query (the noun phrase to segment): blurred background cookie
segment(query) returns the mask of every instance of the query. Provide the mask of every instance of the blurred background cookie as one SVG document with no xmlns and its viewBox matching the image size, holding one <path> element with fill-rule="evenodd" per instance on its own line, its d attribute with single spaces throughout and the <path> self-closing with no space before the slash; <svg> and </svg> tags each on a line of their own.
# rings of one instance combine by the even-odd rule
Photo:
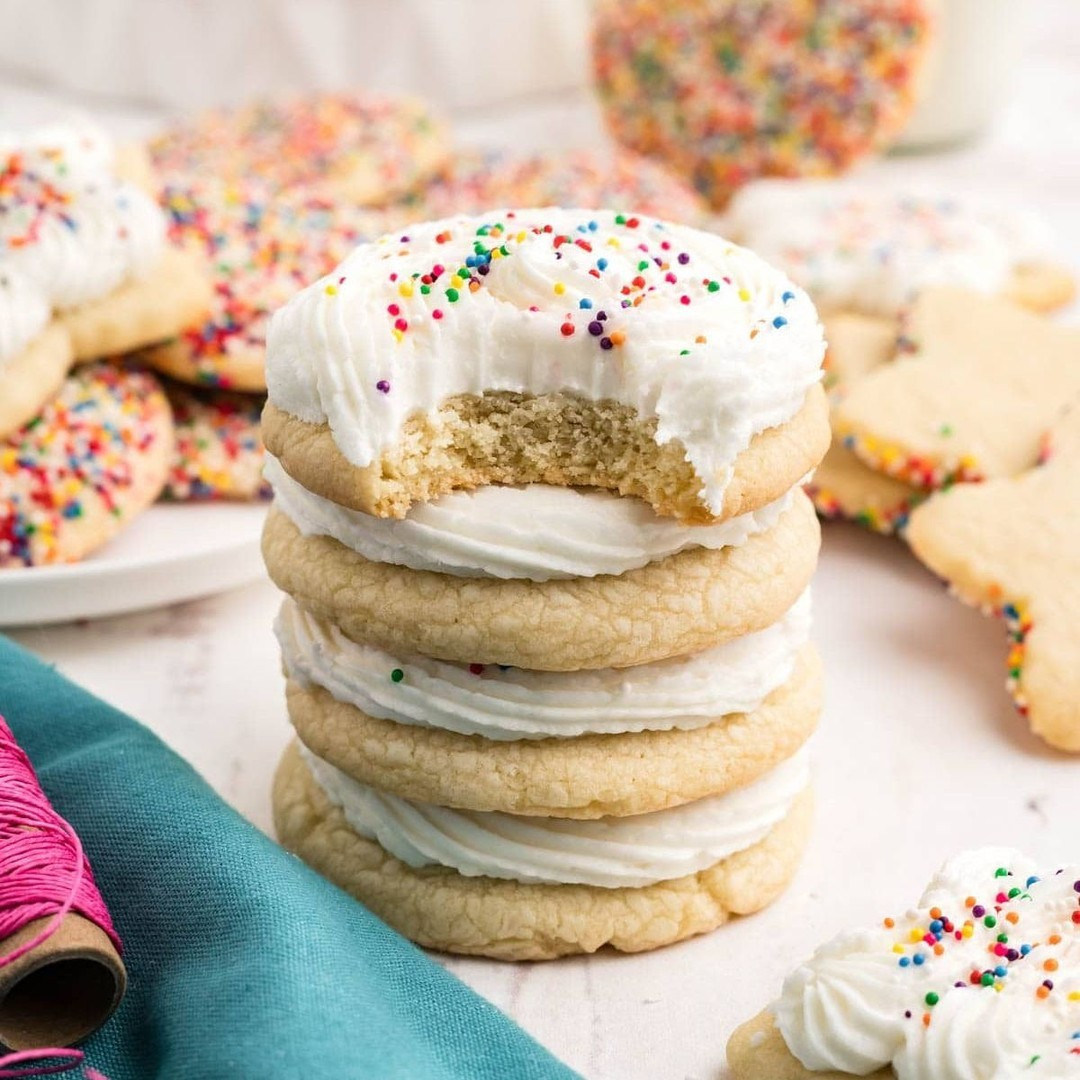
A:
<svg viewBox="0 0 1080 1080">
<path fill-rule="evenodd" d="M 832 175 L 886 146 L 901 130 L 915 103 L 919 75 L 931 38 L 932 17 L 927 0 L 828 0 L 796 4 L 772 0 L 750 4 L 724 0 L 602 0 L 596 5 L 592 35 L 593 64 L 601 103 L 612 134 L 628 147 L 660 159 L 686 178 L 718 208 L 738 187 L 758 176 Z"/>
<path fill-rule="evenodd" d="M 77 561 L 105 543 L 157 498 L 164 484 L 172 450 L 171 412 L 159 383 L 152 375 L 104 363 L 81 367 L 65 380 L 60 390 L 33 421 L 0 441 L 0 568 Z"/>
</svg>

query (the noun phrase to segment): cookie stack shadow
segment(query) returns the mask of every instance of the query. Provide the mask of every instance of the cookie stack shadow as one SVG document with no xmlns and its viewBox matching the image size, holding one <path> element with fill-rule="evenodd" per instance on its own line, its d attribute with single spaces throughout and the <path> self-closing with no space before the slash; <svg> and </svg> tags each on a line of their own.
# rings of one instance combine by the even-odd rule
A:
<svg viewBox="0 0 1080 1080">
<path fill-rule="evenodd" d="M 791 880 L 807 837 L 811 812 L 806 744 L 821 708 L 821 671 L 809 634 L 809 583 L 818 555 L 819 525 L 798 481 L 824 450 L 829 434 L 819 388 L 813 387 L 801 415 L 787 424 L 790 476 L 771 475 L 760 499 L 723 521 L 693 526 L 658 516 L 644 500 L 573 488 L 488 486 L 413 505 L 404 520 L 382 518 L 311 491 L 342 465 L 300 452 L 271 459 L 268 474 L 277 495 L 263 536 L 270 577 L 288 594 L 278 620 L 290 718 L 298 735 L 279 766 L 274 789 L 275 823 L 281 842 L 408 937 L 432 948 L 511 959 L 543 959 L 610 946 L 628 952 L 654 948 L 709 930 L 770 903 Z M 279 414 L 266 425 L 271 448 L 311 451 L 313 427 Z M 576 577 L 543 562 L 551 549 L 588 569 L 622 570 Z M 585 540 L 575 546 L 542 531 L 573 514 Z M 649 555 L 625 554 L 655 532 L 666 537 Z M 474 540 L 495 572 L 469 564 Z M 457 546 L 453 556 L 431 546 L 433 533 Z M 444 572 L 414 568 L 443 557 Z M 811 437 L 790 445 L 800 427 Z M 513 566 L 490 554 L 509 551 Z"/>
</svg>

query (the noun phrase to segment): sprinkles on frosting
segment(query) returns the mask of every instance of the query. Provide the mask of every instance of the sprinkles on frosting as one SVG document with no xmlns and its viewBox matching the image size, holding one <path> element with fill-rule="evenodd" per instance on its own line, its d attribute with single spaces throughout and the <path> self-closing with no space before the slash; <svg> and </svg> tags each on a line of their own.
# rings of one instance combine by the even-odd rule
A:
<svg viewBox="0 0 1080 1080">
<path fill-rule="evenodd" d="M 854 1055 L 869 1065 L 878 1054 L 888 1054 L 902 1076 L 936 1076 L 941 1053 L 948 1053 L 950 1077 L 979 1060 L 980 1075 L 1013 1076 L 1039 1063 L 1035 1075 L 1062 1077 L 1080 1054 L 1080 867 L 1073 866 L 1046 873 L 1031 872 L 1029 861 L 1013 851 L 991 850 L 960 856 L 942 869 L 915 910 L 881 919 L 879 930 L 829 943 L 786 983 L 779 1013 L 783 1036 L 794 1051 L 805 1050 L 824 1033 L 812 1004 L 804 1014 L 804 1001 L 845 1001 L 847 1016 L 859 1017 L 864 992 L 878 1027 L 861 1042 L 855 1030 Z M 1006 1012 L 988 1013 L 981 1008 L 980 996 L 1006 994 L 1016 1030 L 993 1042 L 993 1053 L 986 1057 L 968 1038 L 976 1034 L 968 1019 L 1006 1022 Z M 860 980 L 879 961 L 892 966 L 894 980 L 875 974 L 867 983 Z M 830 1030 L 823 1036 L 842 1050 L 843 1034 Z M 930 1045 L 939 1022 L 950 1026 Z M 994 863 L 1015 857 L 1021 865 Z"/>
<path fill-rule="evenodd" d="M 599 300 L 585 295 L 568 304 L 558 328 L 558 337 L 587 336 L 603 352 L 624 346 L 631 326 L 622 316 L 623 311 L 641 306 L 655 293 L 675 294 L 682 307 L 707 303 L 711 294 L 734 292 L 744 304 L 753 298 L 749 289 L 728 277 L 698 276 L 690 254 L 668 239 L 665 222 L 617 211 L 603 224 L 604 241 L 596 238 L 601 229 L 598 218 L 587 216 L 568 230 L 537 222 L 530 212 L 528 225 L 513 210 L 478 224 L 451 219 L 434 240 L 446 254 L 405 273 L 395 268 L 386 274 L 386 293 L 399 297 L 386 304 L 386 324 L 394 340 L 401 344 L 412 327 L 408 311 L 436 322 L 453 315 L 454 309 L 482 290 L 493 263 L 513 257 L 520 244 L 540 242 L 549 245 L 557 260 L 564 258 L 562 249 L 575 249 L 575 260 L 587 255 L 588 275 L 596 279 L 599 291 L 608 292 L 614 270 L 606 253 L 613 248 L 636 257 L 636 274 L 617 285 L 618 301 L 601 309 Z M 392 265 L 397 268 L 411 253 L 408 230 L 380 238 L 376 244 L 394 257 Z M 763 332 L 783 332 L 788 319 L 780 315 L 758 320 L 748 333 L 751 339 Z M 695 345 L 707 345 L 707 315 L 703 315 L 702 331 L 678 353 L 687 356 Z M 326 282 L 322 292 L 332 301 L 346 277 Z M 553 299 L 567 295 L 567 283 L 556 278 L 551 287 Z M 392 380 L 384 377 L 375 384 L 380 393 L 392 393 Z M 785 290 L 780 298 L 783 305 L 795 300 L 795 292 Z"/>
<path fill-rule="evenodd" d="M 599 95 L 612 131 L 626 146 L 659 159 L 689 178 L 717 206 L 746 181 L 762 175 L 825 175 L 841 172 L 898 132 L 913 106 L 916 78 L 930 35 L 931 17 L 924 0 L 829 0 L 795 5 L 777 0 L 748 4 L 717 0 L 694 4 L 647 0 L 606 0 L 597 6 L 593 34 L 593 62 Z"/>
<path fill-rule="evenodd" d="M 102 364 L 82 368 L 67 378 L 60 392 L 33 421 L 0 442 L 0 568 L 58 562 L 58 535 L 66 523 L 83 517 L 91 500 L 119 518 L 123 512 L 123 496 L 135 483 L 134 457 L 149 451 L 157 439 L 166 405 L 157 382 L 149 374 Z"/>
</svg>

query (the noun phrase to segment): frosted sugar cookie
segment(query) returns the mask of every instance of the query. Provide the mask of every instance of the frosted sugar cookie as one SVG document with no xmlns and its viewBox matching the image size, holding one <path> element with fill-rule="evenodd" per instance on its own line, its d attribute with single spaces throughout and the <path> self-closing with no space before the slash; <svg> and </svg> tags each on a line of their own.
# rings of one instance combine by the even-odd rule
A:
<svg viewBox="0 0 1080 1080">
<path fill-rule="evenodd" d="M 365 557 L 356 548 L 373 553 L 371 534 L 351 538 L 352 547 L 326 533 L 326 524 L 308 520 L 299 527 L 289 515 L 297 510 L 274 503 L 263 534 L 263 554 L 272 580 L 310 612 L 338 626 L 349 638 L 394 653 L 416 653 L 460 663 L 501 664 L 551 671 L 632 666 L 705 649 L 769 626 L 783 615 L 805 589 L 815 568 L 820 530 L 809 499 L 798 490 L 751 517 L 722 523 L 712 537 L 708 526 L 686 526 L 645 555 L 634 554 L 638 568 L 612 572 L 605 547 L 603 527 L 583 532 L 577 551 L 572 537 L 563 537 L 564 559 L 555 576 L 542 551 L 538 571 L 526 544 L 515 545 L 515 524 L 496 517 L 484 522 L 465 521 L 478 532 L 476 548 L 505 556 L 513 575 L 504 580 L 476 568 L 458 574 L 410 568 Z M 535 537 L 552 536 L 536 518 L 516 523 Z M 585 513 L 603 514 L 603 506 L 586 507 Z M 566 577 L 569 566 L 583 571 Z"/>
<path fill-rule="evenodd" d="M 999 299 L 956 288 L 934 288 L 919 294 L 905 323 L 906 353 L 853 384 L 834 409 L 834 427 L 844 444 L 871 467 L 918 488 L 937 488 L 957 480 L 973 480 L 1014 475 L 1037 463 L 1042 436 L 1057 418 L 1063 405 L 1080 393 L 1080 328 L 1058 325 Z"/>
<path fill-rule="evenodd" d="M 170 335 L 208 307 L 210 286 L 193 254 L 171 249 L 166 246 L 164 217 L 149 195 L 117 178 L 102 161 L 103 150 L 75 136 L 65 138 L 63 129 L 49 129 L 50 134 L 22 138 L 0 135 L 0 269 L 18 274 L 37 286 L 68 331 L 77 361 L 129 351 Z"/>
<path fill-rule="evenodd" d="M 1077 664 L 1080 647 L 1076 613 L 1080 598 L 1080 565 L 1074 536 L 1080 524 L 1080 414 L 1074 408 L 1056 425 L 1043 447 L 1042 464 L 1018 476 L 956 486 L 932 497 L 913 512 L 906 536 L 918 558 L 947 582 L 958 597 L 1004 619 L 1012 643 L 1008 657 L 1008 689 L 1035 732 L 1056 748 L 1080 752 L 1080 677 Z"/>
<path fill-rule="evenodd" d="M 462 154 L 455 157 L 446 177 L 422 190 L 409 206 L 402 208 L 402 225 L 425 219 L 435 219 L 463 213 L 483 213 L 500 206 L 618 207 L 628 213 L 642 214 L 688 224 L 701 225 L 707 220 L 707 204 L 691 186 L 652 160 L 620 148 L 612 151 L 570 150 L 523 156 L 508 154 Z"/>
<path fill-rule="evenodd" d="M 356 780 L 402 797 L 447 806 L 531 815 L 585 818 L 644 813 L 745 785 L 799 749 L 814 729 L 821 707 L 821 678 L 816 653 L 806 644 L 809 631 L 808 598 L 802 599 L 772 627 L 696 654 L 627 669 L 548 673 L 480 664 L 450 664 L 413 654 L 396 655 L 352 641 L 331 624 L 286 601 L 276 626 L 287 674 L 290 717 L 303 744 Z"/>
<path fill-rule="evenodd" d="M 934 286 L 954 286 L 1008 298 L 1039 312 L 1068 304 L 1076 291 L 1072 275 L 1052 259 L 1053 239 L 1047 224 L 1035 214 L 972 197 L 956 197 L 917 191 L 894 190 L 854 181 L 794 181 L 772 180 L 750 184 L 734 197 L 722 224 L 729 234 L 781 269 L 804 287 L 822 310 L 894 318 L 920 290 Z"/>
<path fill-rule="evenodd" d="M 592 39 L 593 67 L 601 103 L 614 137 L 635 151 L 653 155 L 689 179 L 715 206 L 722 206 L 733 191 L 756 176 L 834 175 L 887 144 L 900 131 L 914 104 L 917 81 L 931 37 L 931 6 L 923 0 L 825 0 L 799 4 L 770 0 L 749 4 L 726 0 L 604 0 L 596 6 Z"/>
<path fill-rule="evenodd" d="M 381 222 L 324 189 L 297 188 L 279 192 L 262 182 L 225 182 L 212 177 L 196 177 L 186 180 L 173 178 L 164 186 L 161 200 L 168 218 L 171 241 L 206 253 L 213 279 L 213 297 L 209 312 L 190 322 L 172 339 L 143 354 L 151 366 L 177 379 L 202 386 L 262 393 L 265 389 L 265 332 L 271 313 L 304 286 L 330 270 Z"/>
<path fill-rule="evenodd" d="M 354 205 L 382 205 L 417 189 L 444 169 L 449 153 L 448 134 L 443 124 L 417 99 L 342 93 L 309 95 L 276 101 L 256 101 L 239 107 L 214 109 L 168 127 L 149 144 L 154 165 L 168 181 L 212 177 L 236 184 L 256 180 L 279 192 L 314 183 L 330 183 L 337 198 Z"/>
<path fill-rule="evenodd" d="M 735 1032 L 728 1046 L 728 1058 L 735 1080 L 837 1080 L 850 1075 L 902 1080 L 990 1080 L 1023 1076 L 1061 1078 L 1075 1075 L 1080 1011 L 1080 865 L 1041 865 L 1015 850 L 988 848 L 959 855 L 942 866 L 913 910 L 895 912 L 870 928 L 845 930 L 786 978 L 778 1003 Z"/>
<path fill-rule="evenodd" d="M 16 430 L 35 416 L 41 407 L 57 390 L 75 359 L 70 337 L 63 327 L 53 322 L 48 298 L 38 286 L 0 261 L 0 438 Z"/>
<path fill-rule="evenodd" d="M 755 509 L 781 496 L 822 457 L 829 439 L 825 403 L 818 384 L 824 344 L 816 313 L 806 294 L 751 253 L 711 234 L 653 219 L 611 212 L 547 209 L 448 219 L 407 228 L 362 246 L 329 276 L 304 290 L 274 316 L 267 351 L 268 400 L 263 438 L 288 473 L 310 491 L 369 514 L 401 518 L 413 502 L 489 483 L 538 483 L 605 488 L 645 499 L 659 514 L 709 523 Z"/>
<path fill-rule="evenodd" d="M 223 500 L 246 501 L 269 497 L 269 488 L 262 476 L 264 453 L 259 423 L 263 402 L 261 398 L 219 390 L 198 390 L 170 381 L 165 387 L 174 421 L 175 444 L 163 498 L 175 501 L 196 501 Z"/>
<path fill-rule="evenodd" d="M 456 811 L 397 798 L 358 783 L 294 745 L 288 749 L 276 775 L 273 798 L 276 831 L 282 843 L 408 937 L 429 948 L 515 960 L 533 960 L 594 951 L 606 945 L 627 953 L 652 949 L 720 926 L 733 916 L 760 910 L 779 894 L 793 875 L 807 838 L 810 812 L 806 758 L 798 754 L 750 785 L 727 794 L 650 814 L 590 821 L 515 817 L 509 814 Z"/>
<path fill-rule="evenodd" d="M 109 364 L 84 366 L 67 377 L 58 393 L 31 423 L 0 440 L 0 568 L 76 561 L 101 546 L 157 497 L 163 486 L 172 449 L 172 427 L 168 405 L 157 381 L 150 375 Z"/>
</svg>

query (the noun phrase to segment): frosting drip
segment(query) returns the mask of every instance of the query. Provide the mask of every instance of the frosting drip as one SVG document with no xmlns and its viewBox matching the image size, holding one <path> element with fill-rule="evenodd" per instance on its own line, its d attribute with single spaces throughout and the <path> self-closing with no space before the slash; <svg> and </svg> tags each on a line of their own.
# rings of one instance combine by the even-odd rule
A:
<svg viewBox="0 0 1080 1080">
<path fill-rule="evenodd" d="M 797 413 L 809 388 L 819 379 L 824 347 L 822 330 L 808 296 L 758 257 L 712 233 L 650 219 L 599 211 L 548 209 L 498 212 L 486 217 L 456 217 L 408 228 L 360 247 L 330 275 L 301 292 L 272 319 L 268 341 L 267 376 L 270 398 L 281 409 L 311 423 L 328 422 L 341 453 L 356 466 L 368 466 L 396 444 L 405 421 L 417 412 L 432 412 L 453 395 L 505 391 L 539 395 L 563 392 L 632 406 L 643 420 L 656 420 L 658 443 L 679 441 L 702 484 L 702 500 L 717 513 L 736 458 L 758 432 L 785 422 Z"/>
<path fill-rule="evenodd" d="M 316 781 L 333 804 L 340 807 L 352 828 L 413 868 L 436 865 L 453 868 L 465 876 L 486 876 L 532 883 L 583 884 L 606 888 L 639 887 L 699 872 L 760 841 L 785 816 L 810 779 L 805 749 L 742 789 L 679 806 L 636 816 L 582 821 L 568 819 L 520 817 L 499 812 L 471 812 L 412 802 L 361 784 L 307 750 L 302 751 Z"/>
<path fill-rule="evenodd" d="M 50 321 L 51 313 L 48 301 L 42 292 L 27 279 L 10 268 L 0 258 L 0 369 L 29 345 L 44 331 Z"/>
</svg>

